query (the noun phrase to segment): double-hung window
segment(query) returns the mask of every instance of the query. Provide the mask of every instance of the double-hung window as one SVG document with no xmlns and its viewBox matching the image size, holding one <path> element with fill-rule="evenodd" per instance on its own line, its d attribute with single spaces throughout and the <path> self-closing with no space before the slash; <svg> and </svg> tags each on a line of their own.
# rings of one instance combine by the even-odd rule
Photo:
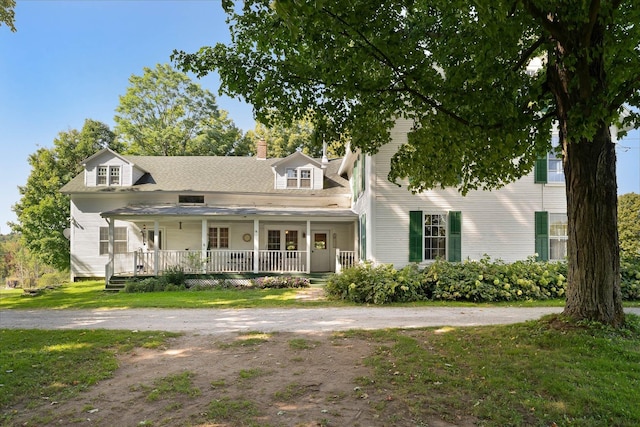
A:
<svg viewBox="0 0 640 427">
<path fill-rule="evenodd" d="M 209 249 L 224 249 L 229 248 L 229 227 L 210 227 L 208 234 L 208 245 Z"/>
<path fill-rule="evenodd" d="M 297 169 L 291 168 L 286 169 L 287 188 L 297 188 L 298 184 L 298 173 Z"/>
<path fill-rule="evenodd" d="M 462 217 L 460 211 L 451 211 L 447 213 L 441 213 L 417 211 L 411 211 L 409 214 L 409 262 L 415 262 L 432 261 L 438 259 L 446 259 L 449 261 L 456 262 L 461 260 L 461 245 Z"/>
<path fill-rule="evenodd" d="M 545 211 L 535 212 L 535 250 L 537 259 L 542 261 L 553 260 L 562 260 L 566 258 L 567 254 L 568 228 L 568 219 L 566 214 L 562 213 L 549 213 Z"/>
<path fill-rule="evenodd" d="M 100 186 L 103 185 L 121 185 L 121 170 L 120 166 L 99 166 L 97 169 L 97 175 L 96 184 Z"/>
<path fill-rule="evenodd" d="M 114 227 L 114 254 L 122 254 L 127 252 L 127 227 Z M 100 227 L 99 232 L 99 255 L 105 255 L 109 253 L 109 227 Z"/>
<path fill-rule="evenodd" d="M 534 175 L 536 183 L 553 183 L 560 184 L 565 182 L 562 157 L 559 145 L 559 137 L 554 134 L 551 139 L 552 145 L 551 151 L 547 155 L 546 157 L 541 158 L 536 161 Z"/>
<path fill-rule="evenodd" d="M 286 188 L 312 188 L 312 174 L 311 169 L 306 169 L 286 168 Z"/>
<path fill-rule="evenodd" d="M 567 254 L 568 228 L 568 219 L 566 214 L 549 213 L 549 259 L 554 260 L 562 260 L 566 258 Z"/>
<path fill-rule="evenodd" d="M 446 230 L 446 217 L 442 214 L 430 214 L 426 213 L 424 217 L 424 260 L 435 260 L 440 258 L 444 259 L 446 255 L 446 239 L 447 235 Z"/>
<path fill-rule="evenodd" d="M 281 234 L 280 230 L 268 230 L 267 237 L 267 249 L 272 251 L 275 250 L 280 251 L 281 249 Z"/>
</svg>

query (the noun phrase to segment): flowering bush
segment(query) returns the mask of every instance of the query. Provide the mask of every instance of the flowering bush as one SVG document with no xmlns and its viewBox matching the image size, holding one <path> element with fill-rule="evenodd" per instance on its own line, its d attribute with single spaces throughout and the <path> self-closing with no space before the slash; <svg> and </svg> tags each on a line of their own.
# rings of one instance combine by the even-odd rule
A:
<svg viewBox="0 0 640 427">
<path fill-rule="evenodd" d="M 410 265 L 398 270 L 389 265 L 373 266 L 367 263 L 343 270 L 342 274 L 334 275 L 327 282 L 326 291 L 329 297 L 355 302 L 379 304 L 425 300 L 461 300 L 483 302 L 564 298 L 566 286 L 566 262 L 536 262 L 533 258 L 512 263 L 505 263 L 499 260 L 493 262 L 487 257 L 478 261 L 467 261 L 460 263 L 437 261 L 421 271 L 416 265 Z"/>
<path fill-rule="evenodd" d="M 396 302 L 406 302 L 426 299 L 423 287 L 423 276 L 415 265 L 407 266 L 400 270 L 396 270 L 390 265 L 382 265 L 374 266 L 369 262 L 364 264 L 345 269 L 339 274 L 334 274 L 328 279 L 325 291 L 330 298 L 346 300 L 351 302 L 381 304 Z"/>
<path fill-rule="evenodd" d="M 260 288 L 306 288 L 310 286 L 310 282 L 308 278 L 288 276 L 265 276 L 267 277 L 258 278 L 254 280 L 254 286 Z"/>
<path fill-rule="evenodd" d="M 640 257 L 624 257 L 621 261 L 621 291 L 623 300 L 640 300 Z"/>
<path fill-rule="evenodd" d="M 566 290 L 566 281 L 567 267 L 565 262 L 537 262 L 534 258 L 508 263 L 498 260 L 492 262 L 487 256 L 478 261 L 467 261 L 460 263 L 451 263 L 444 261 L 437 261 L 424 270 L 431 292 L 431 298 L 435 300 L 464 300 L 478 302 L 508 301 L 523 300 L 541 300 L 554 298 L 563 298 Z"/>
</svg>

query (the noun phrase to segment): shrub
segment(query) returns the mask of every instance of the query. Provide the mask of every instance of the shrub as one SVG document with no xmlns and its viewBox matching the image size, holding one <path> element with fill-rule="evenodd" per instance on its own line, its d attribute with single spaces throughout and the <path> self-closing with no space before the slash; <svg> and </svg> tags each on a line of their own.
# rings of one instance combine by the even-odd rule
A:
<svg viewBox="0 0 640 427">
<path fill-rule="evenodd" d="M 255 279 L 253 283 L 255 287 L 262 288 L 306 288 L 310 286 L 309 278 L 286 276 L 267 276 L 265 277 Z"/>
<path fill-rule="evenodd" d="M 445 261 L 437 261 L 421 271 L 415 264 L 396 270 L 390 265 L 382 265 L 374 266 L 368 263 L 345 269 L 342 273 L 331 276 L 326 284 L 326 293 L 330 298 L 346 300 L 351 302 L 380 304 L 424 300 L 463 300 L 477 302 L 487 302 L 563 298 L 565 294 L 567 269 L 565 262 L 536 262 L 533 258 L 512 263 L 505 263 L 501 260 L 491 261 L 488 256 L 478 261 L 467 261 L 460 263 L 452 263 Z"/>
<path fill-rule="evenodd" d="M 394 302 L 406 302 L 426 299 L 422 275 L 416 265 L 409 265 L 398 271 L 390 265 L 380 265 L 374 266 L 370 263 L 364 263 L 343 270 L 341 274 L 333 274 L 327 281 L 325 290 L 329 298 L 340 299 L 358 303 L 365 303 L 382 304 Z"/>
<path fill-rule="evenodd" d="M 124 292 L 131 293 L 156 292 L 172 291 L 185 290 L 185 284 L 179 285 L 167 282 L 164 277 L 160 278 L 151 277 L 139 280 L 135 279 L 127 281 L 125 284 Z"/>
<path fill-rule="evenodd" d="M 640 300 L 640 257 L 624 257 L 621 261 L 621 291 L 623 300 Z"/>
<path fill-rule="evenodd" d="M 186 276 L 184 270 L 181 266 L 170 266 L 165 269 L 162 277 L 166 283 L 172 284 L 178 286 L 184 286 L 185 284 Z"/>
<path fill-rule="evenodd" d="M 69 274 L 68 270 L 63 272 L 46 273 L 37 279 L 37 287 L 42 288 L 50 286 L 58 285 L 69 281 Z"/>
</svg>

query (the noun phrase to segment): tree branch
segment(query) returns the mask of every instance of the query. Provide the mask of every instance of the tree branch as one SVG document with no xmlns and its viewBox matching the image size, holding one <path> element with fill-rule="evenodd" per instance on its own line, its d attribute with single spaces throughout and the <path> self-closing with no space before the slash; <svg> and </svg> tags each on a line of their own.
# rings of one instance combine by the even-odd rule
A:
<svg viewBox="0 0 640 427">
<path fill-rule="evenodd" d="M 522 55 L 520 58 L 512 68 L 512 71 L 516 71 L 526 63 L 529 60 L 531 56 L 545 41 L 545 37 L 543 35 L 535 41 L 533 45 L 528 48 Z"/>
</svg>

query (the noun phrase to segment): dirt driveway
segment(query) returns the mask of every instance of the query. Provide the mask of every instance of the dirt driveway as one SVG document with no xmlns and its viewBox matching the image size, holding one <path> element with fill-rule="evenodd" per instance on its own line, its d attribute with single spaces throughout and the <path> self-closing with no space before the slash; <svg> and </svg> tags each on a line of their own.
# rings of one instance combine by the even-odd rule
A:
<svg viewBox="0 0 640 427">
<path fill-rule="evenodd" d="M 453 326 L 519 322 L 562 310 L 558 308 L 515 309 L 499 308 L 370 308 L 246 310 L 0 310 L 0 328 L 76 329 L 106 328 L 140 330 L 172 330 L 186 333 L 169 341 L 164 349 L 140 349 L 118 356 L 118 368 L 111 378 L 92 386 L 72 400 L 53 402 L 43 396 L 36 402 L 24 402 L 13 408 L 2 408 L 14 412 L 9 425 L 14 426 L 218 426 L 427 426 L 443 427 L 475 425 L 476 420 L 455 412 L 443 413 L 434 408 L 425 408 L 425 413 L 416 420 L 399 398 L 370 380 L 374 375 L 366 361 L 383 343 L 341 331 L 354 328 L 369 329 L 449 325 Z M 161 393 L 167 384 L 183 386 L 180 392 Z M 407 329 L 404 333 L 421 338 L 419 330 Z M 631 309 L 633 313 L 640 314 L 640 309 Z"/>
</svg>

